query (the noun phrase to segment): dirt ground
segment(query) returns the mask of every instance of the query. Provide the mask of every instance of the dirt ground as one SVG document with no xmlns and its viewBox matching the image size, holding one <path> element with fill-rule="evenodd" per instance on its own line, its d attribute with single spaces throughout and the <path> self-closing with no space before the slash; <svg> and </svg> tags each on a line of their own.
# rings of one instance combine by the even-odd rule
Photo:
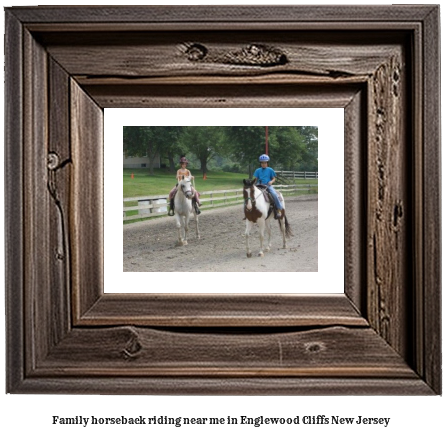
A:
<svg viewBox="0 0 443 438">
<path fill-rule="evenodd" d="M 193 271 L 206 272 L 253 272 L 267 270 L 278 272 L 316 272 L 318 268 L 318 195 L 308 195 L 295 198 L 286 199 L 286 213 L 294 235 L 287 242 L 287 248 L 282 250 L 282 239 L 277 221 L 273 219 L 271 225 L 272 235 L 270 252 L 266 252 L 264 257 L 258 257 L 259 247 L 258 226 L 254 225 L 250 239 L 250 244 L 253 255 L 252 259 L 246 257 L 243 214 L 243 206 L 239 205 L 223 208 L 202 211 L 199 217 L 200 239 L 196 239 L 195 222 L 191 218 L 188 246 L 176 247 L 177 231 L 174 218 L 166 217 L 130 224 L 124 226 L 124 272 L 167 272 L 176 271 L 189 272 Z"/>
</svg>

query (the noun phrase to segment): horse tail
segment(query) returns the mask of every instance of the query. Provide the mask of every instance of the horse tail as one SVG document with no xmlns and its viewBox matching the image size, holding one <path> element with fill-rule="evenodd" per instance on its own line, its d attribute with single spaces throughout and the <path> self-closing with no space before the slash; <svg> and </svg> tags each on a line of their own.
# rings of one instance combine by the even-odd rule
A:
<svg viewBox="0 0 443 438">
<path fill-rule="evenodd" d="M 285 223 L 285 236 L 288 238 L 293 237 L 294 235 L 292 231 L 292 229 L 287 219 L 286 215 L 284 215 L 284 218 L 278 220 L 281 232 L 283 233 L 282 226 L 282 222 L 284 219 Z"/>
</svg>

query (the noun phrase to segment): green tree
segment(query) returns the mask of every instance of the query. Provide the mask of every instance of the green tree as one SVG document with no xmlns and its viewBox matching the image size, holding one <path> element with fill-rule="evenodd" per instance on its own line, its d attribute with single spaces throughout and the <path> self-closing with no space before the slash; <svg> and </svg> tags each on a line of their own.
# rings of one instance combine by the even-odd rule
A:
<svg viewBox="0 0 443 438">
<path fill-rule="evenodd" d="M 304 141 L 306 145 L 301 162 L 296 170 L 313 171 L 318 171 L 318 126 L 303 126 L 298 128 L 300 134 L 304 137 Z"/>
<path fill-rule="evenodd" d="M 123 145 L 125 154 L 131 156 L 146 156 L 149 160 L 149 172 L 152 176 L 154 172 L 154 163 L 155 157 L 166 153 L 170 162 L 170 168 L 174 171 L 175 162 L 174 161 L 174 155 L 179 153 L 179 147 L 180 137 L 183 129 L 182 127 L 154 126 L 125 126 L 123 132 Z"/>
<path fill-rule="evenodd" d="M 294 168 L 296 164 L 302 162 L 306 148 L 305 140 L 296 127 L 273 127 L 268 128 L 269 134 L 269 154 L 271 158 L 271 165 L 274 167 L 285 169 L 285 170 Z"/>
<path fill-rule="evenodd" d="M 171 173 L 175 173 L 175 168 L 177 163 L 175 157 L 181 154 L 181 149 L 180 145 L 182 133 L 183 133 L 184 127 L 178 126 L 167 126 L 163 127 L 153 127 L 155 137 L 160 149 L 159 151 L 162 155 L 167 156 L 169 164 L 169 169 Z"/>
<path fill-rule="evenodd" d="M 249 167 L 249 173 L 251 173 L 253 167 L 257 165 L 258 157 L 265 152 L 266 137 L 265 132 L 265 127 L 249 126 L 234 126 L 224 128 L 224 140 L 226 143 L 226 150 L 230 152 L 231 158 L 239 162 L 245 168 Z"/>
<path fill-rule="evenodd" d="M 189 126 L 184 128 L 180 140 L 180 146 L 182 150 L 192 152 L 199 160 L 201 164 L 201 170 L 204 175 L 208 172 L 208 164 L 213 157 L 217 154 L 222 156 L 224 153 L 223 134 L 223 128 L 212 126 Z"/>
</svg>

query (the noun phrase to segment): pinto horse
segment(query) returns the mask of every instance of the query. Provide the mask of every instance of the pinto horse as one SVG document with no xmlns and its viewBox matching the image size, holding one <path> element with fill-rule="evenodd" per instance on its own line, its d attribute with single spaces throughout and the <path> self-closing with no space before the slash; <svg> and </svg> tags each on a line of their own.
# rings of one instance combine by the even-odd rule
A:
<svg viewBox="0 0 443 438">
<path fill-rule="evenodd" d="M 260 188 L 255 185 L 256 179 L 252 180 L 243 179 L 244 186 L 243 190 L 244 200 L 244 212 L 246 220 L 246 249 L 248 258 L 252 256 L 249 244 L 249 239 L 250 233 L 253 223 L 257 223 L 259 227 L 260 247 L 259 256 L 263 257 L 264 253 L 263 249 L 265 228 L 268 236 L 267 244 L 264 251 L 270 251 L 271 231 L 270 223 L 271 219 L 271 214 L 270 209 L 271 203 L 265 198 L 264 189 Z M 283 248 L 286 248 L 286 238 L 293 236 L 292 231 L 285 214 L 285 205 L 283 197 L 281 194 L 282 203 L 281 217 L 278 221 L 283 239 Z"/>
<path fill-rule="evenodd" d="M 174 200 L 175 209 L 174 207 L 176 224 L 178 231 L 178 240 L 177 245 L 180 246 L 187 245 L 187 239 L 189 227 L 190 214 L 193 213 L 196 226 L 196 233 L 198 240 L 200 236 L 198 220 L 198 217 L 193 207 L 192 202 L 193 192 L 190 178 L 185 178 L 184 175 L 179 182 Z"/>
</svg>

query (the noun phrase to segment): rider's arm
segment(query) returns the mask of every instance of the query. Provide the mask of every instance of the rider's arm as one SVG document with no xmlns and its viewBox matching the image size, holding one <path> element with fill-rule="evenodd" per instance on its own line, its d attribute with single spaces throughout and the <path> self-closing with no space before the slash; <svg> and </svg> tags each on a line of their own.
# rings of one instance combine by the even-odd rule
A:
<svg viewBox="0 0 443 438">
<path fill-rule="evenodd" d="M 269 186 L 273 184 L 275 181 L 275 177 L 271 179 L 268 183 Z"/>
</svg>

